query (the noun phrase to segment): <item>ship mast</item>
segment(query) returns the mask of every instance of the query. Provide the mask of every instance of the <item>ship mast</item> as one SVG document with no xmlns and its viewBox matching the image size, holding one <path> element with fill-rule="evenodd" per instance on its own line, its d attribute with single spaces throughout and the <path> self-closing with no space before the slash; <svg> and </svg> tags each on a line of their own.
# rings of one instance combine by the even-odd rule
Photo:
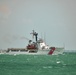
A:
<svg viewBox="0 0 76 75">
<path fill-rule="evenodd" d="M 33 32 L 31 33 L 33 36 L 34 37 L 35 35 L 35 39 L 37 43 L 38 36 L 37 38 L 38 34 L 38 33 L 33 30 Z"/>
</svg>

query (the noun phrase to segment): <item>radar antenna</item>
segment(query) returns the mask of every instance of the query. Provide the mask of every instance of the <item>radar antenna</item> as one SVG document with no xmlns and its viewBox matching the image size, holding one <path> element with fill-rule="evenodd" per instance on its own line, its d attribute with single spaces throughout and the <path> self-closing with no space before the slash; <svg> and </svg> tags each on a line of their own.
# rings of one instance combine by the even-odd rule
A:
<svg viewBox="0 0 76 75">
<path fill-rule="evenodd" d="M 36 33 L 33 29 L 33 32 L 30 34 L 32 34 L 34 39 L 34 35 L 37 43 L 37 37 L 38 39 L 37 35 L 38 37 L 38 33 Z"/>
</svg>

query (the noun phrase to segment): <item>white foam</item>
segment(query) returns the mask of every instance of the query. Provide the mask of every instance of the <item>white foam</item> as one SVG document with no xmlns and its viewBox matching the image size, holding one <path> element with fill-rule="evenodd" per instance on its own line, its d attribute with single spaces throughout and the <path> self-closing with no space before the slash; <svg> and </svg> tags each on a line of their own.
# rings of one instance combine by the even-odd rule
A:
<svg viewBox="0 0 76 75">
<path fill-rule="evenodd" d="M 13 55 L 16 56 L 16 54 Z"/>
<path fill-rule="evenodd" d="M 56 63 L 58 64 L 62 62 L 58 61 Z"/>
<path fill-rule="evenodd" d="M 48 67 L 44 66 L 42 67 L 45 68 L 52 68 L 52 66 L 46 66 Z"/>
</svg>

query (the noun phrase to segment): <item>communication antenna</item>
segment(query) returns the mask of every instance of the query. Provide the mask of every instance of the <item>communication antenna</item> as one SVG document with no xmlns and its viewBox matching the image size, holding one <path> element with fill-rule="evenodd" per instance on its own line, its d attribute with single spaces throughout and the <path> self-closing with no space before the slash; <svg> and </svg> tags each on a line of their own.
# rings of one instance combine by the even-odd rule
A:
<svg viewBox="0 0 76 75">
<path fill-rule="evenodd" d="M 44 31 L 44 40 L 46 44 L 46 33 Z"/>
<path fill-rule="evenodd" d="M 41 31 L 41 37 L 43 40 L 43 36 Z"/>
</svg>

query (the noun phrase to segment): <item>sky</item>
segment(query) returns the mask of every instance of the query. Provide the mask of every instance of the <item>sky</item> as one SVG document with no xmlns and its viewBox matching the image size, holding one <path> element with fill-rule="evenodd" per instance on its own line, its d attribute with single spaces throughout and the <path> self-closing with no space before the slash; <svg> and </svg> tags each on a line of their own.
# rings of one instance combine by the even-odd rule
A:
<svg viewBox="0 0 76 75">
<path fill-rule="evenodd" d="M 0 49 L 15 48 L 24 48 L 26 47 L 28 43 L 28 39 L 32 39 L 32 35 L 29 33 L 31 33 L 33 29 L 37 32 L 38 32 L 38 38 L 42 38 L 45 39 L 47 45 L 52 46 L 61 47 L 65 47 L 66 50 L 76 50 L 76 32 L 75 34 L 76 30 L 76 0 L 0 0 Z"/>
</svg>

